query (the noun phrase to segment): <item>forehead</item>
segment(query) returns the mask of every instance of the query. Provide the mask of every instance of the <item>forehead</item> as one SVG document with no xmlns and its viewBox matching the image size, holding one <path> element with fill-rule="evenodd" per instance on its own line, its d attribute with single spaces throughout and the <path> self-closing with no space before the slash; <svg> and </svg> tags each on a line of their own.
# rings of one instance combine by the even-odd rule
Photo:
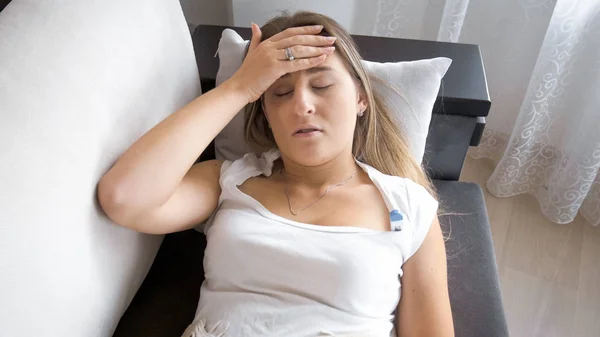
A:
<svg viewBox="0 0 600 337">
<path fill-rule="evenodd" d="M 319 65 L 321 65 L 330 67 L 341 70 L 345 70 L 344 62 L 338 52 L 334 52 L 326 58 L 326 60 Z"/>
<path fill-rule="evenodd" d="M 282 79 L 286 78 L 290 78 L 292 74 L 298 74 L 300 73 L 308 75 L 312 75 L 324 72 L 325 73 L 349 75 L 349 73 L 345 66 L 343 61 L 341 57 L 335 52 L 328 56 L 325 61 L 321 63 L 317 66 L 308 69 L 290 73 L 288 73 L 280 77 Z"/>
</svg>

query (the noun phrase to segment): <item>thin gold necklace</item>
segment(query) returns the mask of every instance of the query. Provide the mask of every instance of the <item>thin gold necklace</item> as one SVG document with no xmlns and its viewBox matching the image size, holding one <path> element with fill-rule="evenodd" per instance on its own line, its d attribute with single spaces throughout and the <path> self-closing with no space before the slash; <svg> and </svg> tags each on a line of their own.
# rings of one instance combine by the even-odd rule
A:
<svg viewBox="0 0 600 337">
<path fill-rule="evenodd" d="M 281 168 L 281 172 L 284 179 L 284 191 L 286 195 L 288 203 L 290 213 L 296 217 L 299 213 L 313 205 L 326 195 L 329 191 L 337 187 L 345 185 L 348 181 L 354 177 L 359 170 L 358 168 L 348 177 L 343 181 L 334 185 L 329 186 L 318 198 L 303 208 L 296 212 L 293 211 L 289 194 L 287 188 L 287 181 L 286 176 L 283 174 L 285 169 Z"/>
</svg>

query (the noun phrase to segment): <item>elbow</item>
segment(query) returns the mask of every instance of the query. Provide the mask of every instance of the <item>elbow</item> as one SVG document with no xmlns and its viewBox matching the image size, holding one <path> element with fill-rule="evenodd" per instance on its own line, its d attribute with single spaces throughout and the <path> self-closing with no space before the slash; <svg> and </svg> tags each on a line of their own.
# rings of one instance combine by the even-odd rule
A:
<svg viewBox="0 0 600 337">
<path fill-rule="evenodd" d="M 111 219 L 115 224 L 135 230 L 132 220 L 132 216 L 127 214 L 131 212 L 131 207 L 127 206 L 127 201 L 120 188 L 115 184 L 111 183 L 104 177 L 98 182 L 96 195 L 100 207 L 107 217 Z"/>
<path fill-rule="evenodd" d="M 97 183 L 97 189 L 96 196 L 98 200 L 100 206 L 103 211 L 108 215 L 116 202 L 117 198 L 116 187 L 115 189 L 114 184 L 109 184 L 105 176 Z"/>
</svg>

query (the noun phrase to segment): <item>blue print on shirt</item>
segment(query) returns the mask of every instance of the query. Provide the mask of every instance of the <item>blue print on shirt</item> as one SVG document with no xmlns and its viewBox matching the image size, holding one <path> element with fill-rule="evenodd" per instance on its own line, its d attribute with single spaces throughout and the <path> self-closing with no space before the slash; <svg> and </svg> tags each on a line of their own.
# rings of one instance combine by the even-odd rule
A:
<svg viewBox="0 0 600 337">
<path fill-rule="evenodd" d="M 394 222 L 397 221 L 402 221 L 403 219 L 403 215 L 396 210 L 392 210 L 390 213 L 390 221 Z"/>
<path fill-rule="evenodd" d="M 397 210 L 392 210 L 390 213 L 390 217 L 391 227 L 392 231 L 401 231 L 402 229 L 402 222 L 404 218 L 402 214 Z"/>
</svg>

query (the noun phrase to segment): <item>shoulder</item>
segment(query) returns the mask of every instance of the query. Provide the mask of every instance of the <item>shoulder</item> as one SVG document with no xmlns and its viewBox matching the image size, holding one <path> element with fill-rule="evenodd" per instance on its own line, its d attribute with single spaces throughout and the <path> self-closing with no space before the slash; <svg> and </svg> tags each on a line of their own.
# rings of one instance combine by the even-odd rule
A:
<svg viewBox="0 0 600 337">
<path fill-rule="evenodd" d="M 389 203 L 392 208 L 401 212 L 406 215 L 411 222 L 416 223 L 422 222 L 430 216 L 423 216 L 423 212 L 429 215 L 437 213 L 438 202 L 428 191 L 425 187 L 408 178 L 384 174 L 371 166 L 361 163 L 365 168 L 373 181 L 383 192 Z"/>
<path fill-rule="evenodd" d="M 434 199 L 432 195 L 427 190 L 425 187 L 410 179 L 409 178 L 385 174 L 373 167 L 362 162 L 361 164 L 367 171 L 374 182 L 389 193 L 393 195 L 393 197 L 399 201 L 409 202 L 410 199 L 417 198 L 423 198 L 428 197 Z"/>
<path fill-rule="evenodd" d="M 383 184 L 388 187 L 395 192 L 406 195 L 414 193 L 419 193 L 423 191 L 427 191 L 425 187 L 408 178 L 404 177 L 389 175 L 380 172 L 373 168 L 375 172 L 374 176 Z"/>
<path fill-rule="evenodd" d="M 408 230 L 410 233 L 411 241 L 405 252 L 405 259 L 410 258 L 418 249 L 425 238 L 433 222 L 437 215 L 438 207 L 438 202 L 428 191 L 425 187 L 408 178 L 388 175 L 382 173 L 370 166 L 370 175 L 375 184 L 377 184 L 384 193 L 391 209 L 390 219 L 393 223 L 397 223 L 402 230 Z"/>
<path fill-rule="evenodd" d="M 276 149 L 271 149 L 260 154 L 252 153 L 247 153 L 243 156 L 233 161 L 227 160 L 224 161 L 221 168 L 221 177 L 225 179 L 240 175 L 251 175 L 262 174 L 269 177 L 272 173 L 274 161 L 280 157 L 280 152 Z"/>
</svg>

